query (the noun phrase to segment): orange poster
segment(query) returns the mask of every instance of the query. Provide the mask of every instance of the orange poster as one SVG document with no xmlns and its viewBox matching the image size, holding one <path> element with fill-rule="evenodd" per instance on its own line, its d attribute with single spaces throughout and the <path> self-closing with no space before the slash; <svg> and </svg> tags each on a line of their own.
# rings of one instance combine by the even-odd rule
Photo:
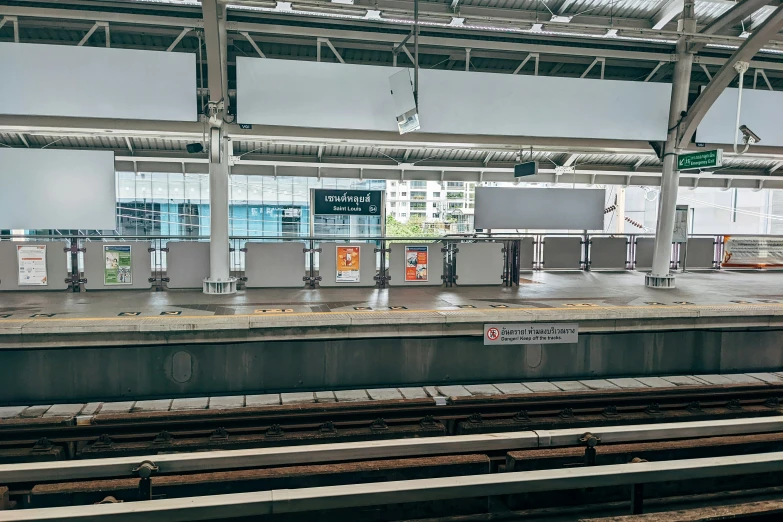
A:
<svg viewBox="0 0 783 522">
<path fill-rule="evenodd" d="M 411 281 L 426 282 L 428 279 L 428 246 L 405 246 L 405 281 Z"/>
<path fill-rule="evenodd" d="M 337 269 L 336 274 L 336 283 L 351 283 L 360 282 L 360 247 L 356 246 L 338 246 L 337 250 L 336 265 Z"/>
</svg>

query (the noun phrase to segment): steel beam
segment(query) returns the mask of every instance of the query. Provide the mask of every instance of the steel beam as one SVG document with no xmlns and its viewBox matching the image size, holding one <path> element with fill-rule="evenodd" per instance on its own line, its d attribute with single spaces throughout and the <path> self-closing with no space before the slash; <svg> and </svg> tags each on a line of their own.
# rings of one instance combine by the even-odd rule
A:
<svg viewBox="0 0 783 522">
<path fill-rule="evenodd" d="M 662 0 L 656 13 L 651 21 L 653 29 L 657 30 L 662 29 L 670 22 L 676 18 L 683 11 L 684 1 L 682 0 Z"/>
<path fill-rule="evenodd" d="M 210 93 L 210 102 L 217 103 L 227 101 L 228 97 L 224 89 L 226 73 L 222 65 L 225 61 L 226 46 L 227 42 L 221 39 L 221 25 L 225 15 L 224 8 L 218 4 L 217 0 L 204 0 L 202 3 L 205 45 L 207 54 L 208 72 L 208 86 Z"/>
<path fill-rule="evenodd" d="M 77 43 L 77 46 L 83 46 L 89 39 L 99 27 L 99 24 L 96 22 L 83 37 L 80 42 Z"/>
<path fill-rule="evenodd" d="M 702 29 L 701 33 L 707 35 L 713 35 L 738 23 L 774 0 L 742 0 Z M 698 53 L 706 46 L 706 42 L 696 42 L 690 46 L 691 52 Z"/>
<path fill-rule="evenodd" d="M 676 147 L 680 148 L 689 143 L 697 128 L 709 109 L 737 74 L 733 66 L 739 61 L 748 61 L 775 35 L 783 28 L 783 4 L 777 8 L 725 63 L 689 109 L 687 115 L 679 125 L 679 134 Z"/>
<path fill-rule="evenodd" d="M 246 32 L 243 32 L 239 34 L 241 34 L 246 38 L 253 48 L 261 58 L 266 58 L 265 54 L 262 51 L 252 37 Z"/>
<path fill-rule="evenodd" d="M 188 33 L 194 29 L 193 27 L 185 27 L 176 38 L 172 43 L 166 50 L 167 52 L 171 52 L 180 42 Z"/>
</svg>

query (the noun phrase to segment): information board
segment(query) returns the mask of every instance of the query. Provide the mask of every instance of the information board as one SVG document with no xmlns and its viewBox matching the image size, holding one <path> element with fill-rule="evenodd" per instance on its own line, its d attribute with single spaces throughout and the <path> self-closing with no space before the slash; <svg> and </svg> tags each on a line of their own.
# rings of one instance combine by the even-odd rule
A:
<svg viewBox="0 0 783 522">
<path fill-rule="evenodd" d="M 104 273 L 104 285 L 108 286 L 119 285 L 132 285 L 132 258 L 130 245 L 105 245 L 103 249 L 105 262 Z"/>
<path fill-rule="evenodd" d="M 32 246 L 19 245 L 17 248 L 18 272 L 18 285 L 23 286 L 44 286 L 48 285 L 46 258 L 46 245 Z"/>
<path fill-rule="evenodd" d="M 417 281 L 422 282 L 428 281 L 428 246 L 405 246 L 405 281 L 413 282 Z"/>
<path fill-rule="evenodd" d="M 574 323 L 513 323 L 509 324 L 484 324 L 484 345 L 531 344 L 549 344 L 576 343 L 578 339 L 578 324 Z"/>
<path fill-rule="evenodd" d="M 336 249 L 336 283 L 356 283 L 360 282 L 360 246 L 338 246 Z"/>
<path fill-rule="evenodd" d="M 783 266 L 783 239 L 771 237 L 738 237 L 724 236 L 724 252 L 722 262 L 722 267 L 754 267 L 758 268 Z"/>
</svg>

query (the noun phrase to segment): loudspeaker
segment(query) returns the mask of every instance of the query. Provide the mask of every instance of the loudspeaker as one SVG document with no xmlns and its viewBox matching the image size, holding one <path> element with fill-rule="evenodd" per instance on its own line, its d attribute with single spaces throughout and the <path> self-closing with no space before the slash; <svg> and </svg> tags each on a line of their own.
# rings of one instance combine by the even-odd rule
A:
<svg viewBox="0 0 783 522">
<path fill-rule="evenodd" d="M 204 149 L 203 145 L 200 143 L 191 143 L 186 145 L 186 149 L 188 153 L 194 154 L 202 152 Z"/>
</svg>

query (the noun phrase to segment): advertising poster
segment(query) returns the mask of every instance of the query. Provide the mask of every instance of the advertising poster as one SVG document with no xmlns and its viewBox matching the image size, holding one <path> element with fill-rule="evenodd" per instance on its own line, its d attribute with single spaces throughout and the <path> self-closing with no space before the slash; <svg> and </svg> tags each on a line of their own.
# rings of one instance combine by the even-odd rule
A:
<svg viewBox="0 0 783 522">
<path fill-rule="evenodd" d="M 779 238 L 757 237 L 738 237 L 724 236 L 724 250 L 722 262 L 722 266 L 729 268 L 733 267 L 752 268 L 777 267 L 783 266 L 783 239 Z"/>
<path fill-rule="evenodd" d="M 356 246 L 337 246 L 336 273 L 336 283 L 355 283 L 360 282 L 360 247 Z"/>
<path fill-rule="evenodd" d="M 428 280 L 428 246 L 405 246 L 405 257 L 406 261 L 405 270 L 405 281 L 421 281 L 423 282 Z"/>
<path fill-rule="evenodd" d="M 23 286 L 44 286 L 48 285 L 46 261 L 46 246 L 25 246 L 17 245 L 18 271 L 18 285 Z"/>
<path fill-rule="evenodd" d="M 105 260 L 104 279 L 104 285 L 128 285 L 132 284 L 132 273 L 131 246 L 104 245 L 104 256 Z"/>
</svg>

